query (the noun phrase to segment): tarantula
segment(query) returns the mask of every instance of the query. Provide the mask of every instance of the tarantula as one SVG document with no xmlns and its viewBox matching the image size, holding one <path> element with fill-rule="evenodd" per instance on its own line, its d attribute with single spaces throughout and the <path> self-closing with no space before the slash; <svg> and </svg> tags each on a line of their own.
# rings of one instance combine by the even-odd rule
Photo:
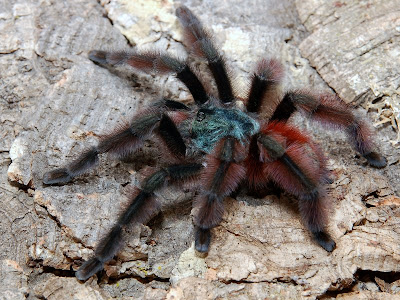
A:
<svg viewBox="0 0 400 300">
<path fill-rule="evenodd" d="M 45 173 L 42 181 L 47 185 L 64 184 L 96 165 L 100 154 L 108 152 L 121 158 L 133 152 L 142 146 L 144 141 L 155 135 L 163 142 L 166 150 L 171 153 L 177 163 L 165 166 L 146 178 L 140 188 L 136 188 L 130 197 L 130 203 L 107 234 L 98 244 L 93 257 L 84 263 L 76 273 L 78 280 L 85 280 L 103 269 L 103 265 L 114 257 L 121 247 L 123 228 L 129 224 L 147 222 L 160 207 L 153 193 L 167 183 L 198 181 L 198 189 L 194 201 L 195 249 L 200 252 L 208 252 L 211 239 L 210 230 L 221 222 L 224 209 L 223 200 L 244 184 L 249 190 L 258 191 L 264 189 L 271 180 L 280 188 L 297 197 L 301 216 L 316 242 L 327 251 L 332 252 L 336 244 L 326 231 L 327 219 L 327 204 L 323 186 L 330 181 L 323 152 L 306 134 L 288 124 L 289 118 L 297 111 L 302 111 L 307 116 L 322 123 L 345 131 L 354 147 L 372 166 L 380 168 L 386 166 L 386 159 L 374 151 L 370 130 L 364 121 L 357 117 L 349 106 L 336 96 L 328 94 L 318 94 L 300 90 L 288 91 L 282 95 L 278 89 L 283 73 L 283 68 L 279 62 L 273 59 L 259 61 L 252 77 L 248 96 L 242 100 L 234 95 L 232 83 L 223 58 L 213 43 L 210 33 L 205 30 L 196 16 L 186 6 L 180 6 L 175 12 L 184 29 L 184 44 L 190 53 L 207 61 L 208 68 L 215 81 L 218 97 L 213 97 L 187 61 L 164 54 L 152 52 L 109 52 L 94 50 L 89 53 L 89 59 L 100 65 L 128 65 L 143 72 L 174 73 L 190 92 L 195 104 L 193 110 L 180 102 L 165 99 L 135 115 L 131 123 L 103 137 L 97 145 L 81 154 L 78 158 L 64 167 Z M 198 151 L 188 151 L 190 145 Z"/>
</svg>

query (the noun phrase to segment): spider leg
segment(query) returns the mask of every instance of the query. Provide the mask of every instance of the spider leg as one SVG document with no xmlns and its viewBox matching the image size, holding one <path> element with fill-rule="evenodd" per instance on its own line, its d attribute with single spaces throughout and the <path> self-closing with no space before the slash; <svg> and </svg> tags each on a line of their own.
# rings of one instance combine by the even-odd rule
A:
<svg viewBox="0 0 400 300">
<path fill-rule="evenodd" d="M 223 204 L 224 198 L 233 192 L 238 185 L 240 181 L 244 179 L 245 175 L 245 168 L 234 160 L 240 148 L 240 144 L 230 137 L 221 141 L 212 154 L 208 155 L 207 160 L 207 166 L 202 172 L 201 177 L 203 186 L 201 194 L 195 199 L 194 204 L 197 209 L 194 220 L 196 226 L 195 241 L 195 249 L 200 252 L 208 252 L 209 245 L 211 240 L 210 229 L 216 226 L 221 222 L 224 209 Z"/>
<path fill-rule="evenodd" d="M 103 137 L 97 146 L 90 149 L 84 152 L 76 159 L 66 166 L 52 171 L 46 172 L 43 178 L 43 182 L 48 185 L 59 184 L 64 184 L 70 181 L 75 177 L 84 173 L 89 169 L 95 166 L 98 162 L 98 155 L 107 152 L 118 157 L 123 157 L 131 153 L 140 147 L 144 139 L 148 137 L 158 124 L 157 132 L 166 145 L 169 151 L 179 157 L 185 157 L 186 146 L 179 132 L 174 123 L 167 114 L 163 113 L 161 107 L 161 112 L 157 109 L 148 109 L 136 115 L 131 124 L 119 128 L 114 132 Z M 178 103 L 167 99 L 165 111 L 170 106 L 177 106 Z"/>
<path fill-rule="evenodd" d="M 352 109 L 342 100 L 336 96 L 327 94 L 315 95 L 302 91 L 292 91 L 286 93 L 270 120 L 273 121 L 287 121 L 293 113 L 298 110 L 307 113 L 311 119 L 345 131 L 350 142 L 361 155 L 366 158 L 370 165 L 374 167 L 381 168 L 386 166 L 387 160 L 382 156 L 378 152 L 374 151 L 374 144 L 372 138 L 372 133 L 367 124 L 353 113 Z"/>
<path fill-rule="evenodd" d="M 123 228 L 132 223 L 146 223 L 159 209 L 159 204 L 154 197 L 154 191 L 162 187 L 167 180 L 174 182 L 184 181 L 198 174 L 202 168 L 202 164 L 193 163 L 188 164 L 174 165 L 161 169 L 145 179 L 141 189 L 137 189 L 132 198 L 129 205 L 120 216 L 115 224 L 102 240 L 100 240 L 95 250 L 95 256 L 86 261 L 74 275 L 80 280 L 86 280 L 102 269 L 105 263 L 109 261 L 116 255 L 122 244 L 123 236 Z"/>
<path fill-rule="evenodd" d="M 305 148 L 306 144 L 296 143 L 291 143 L 286 149 L 272 136 L 262 133 L 260 133 L 257 139 L 258 144 L 265 161 L 263 165 L 265 176 L 275 182 L 285 190 L 296 196 L 299 200 L 299 207 L 300 213 L 306 225 L 319 245 L 329 252 L 333 251 L 335 247 L 335 243 L 325 229 L 327 221 L 327 205 L 325 197 L 323 197 L 323 190 L 321 184 L 324 180 L 323 175 L 325 171 L 320 169 L 325 165 L 320 160 L 319 154 L 309 155 L 314 149 Z"/>
<path fill-rule="evenodd" d="M 161 119 L 157 132 L 167 146 L 168 150 L 176 156 L 181 157 L 185 157 L 186 151 L 186 146 L 182 137 L 175 124 L 168 115 L 164 114 Z"/>
<path fill-rule="evenodd" d="M 188 88 L 194 99 L 196 104 L 200 105 L 204 103 L 208 100 L 208 95 L 202 83 L 186 62 L 168 55 L 158 53 L 146 52 L 141 53 L 135 52 L 121 51 L 109 52 L 97 50 L 89 51 L 89 59 L 96 63 L 104 65 L 110 65 L 114 66 L 119 65 L 128 65 L 146 73 L 150 73 L 155 72 L 163 74 L 170 73 L 176 73 L 176 77 Z"/>
<path fill-rule="evenodd" d="M 251 88 L 247 99 L 246 106 L 248 112 L 260 113 L 267 110 L 271 107 L 271 101 L 276 102 L 276 104 L 279 100 L 278 95 L 278 87 L 282 78 L 283 74 L 283 68 L 281 64 L 277 61 L 272 59 L 268 61 L 264 59 L 258 62 L 256 70 L 252 77 Z"/>
<path fill-rule="evenodd" d="M 234 99 L 233 91 L 230 78 L 229 78 L 224 60 L 213 43 L 211 38 L 211 34 L 206 31 L 197 17 L 185 6 L 182 5 L 176 9 L 176 14 L 184 29 L 186 44 L 189 49 L 193 49 L 193 53 L 201 58 L 205 58 L 208 62 L 208 66 L 215 80 L 218 90 L 220 100 L 224 103 L 232 102 Z"/>
</svg>

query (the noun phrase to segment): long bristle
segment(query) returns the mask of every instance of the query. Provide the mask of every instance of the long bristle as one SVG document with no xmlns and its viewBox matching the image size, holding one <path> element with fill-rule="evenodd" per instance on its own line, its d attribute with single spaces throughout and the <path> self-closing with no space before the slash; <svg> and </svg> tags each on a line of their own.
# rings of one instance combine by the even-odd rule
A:
<svg viewBox="0 0 400 300">
<path fill-rule="evenodd" d="M 121 214 L 122 221 L 120 222 L 134 225 L 137 224 L 145 224 L 152 218 L 160 211 L 161 205 L 154 195 L 141 195 L 142 191 L 136 187 L 130 187 L 125 189 L 124 194 L 128 194 L 128 200 L 127 204 L 123 205 L 121 211 L 125 212 L 129 210 L 129 219 L 123 218 L 123 214 Z M 135 206 L 140 201 L 139 205 Z"/>
<path fill-rule="evenodd" d="M 43 177 L 43 180 L 44 184 L 50 185 L 57 184 L 63 184 L 68 182 L 71 181 L 72 177 L 66 168 L 58 168 L 60 169 L 53 170 L 45 173 Z"/>
<path fill-rule="evenodd" d="M 240 182 L 244 180 L 246 173 L 246 171 L 245 167 L 241 164 L 231 163 L 227 169 L 219 191 L 220 194 L 225 196 L 231 194 L 238 186 Z"/>
<path fill-rule="evenodd" d="M 257 65 L 256 71 L 253 75 L 251 85 L 248 96 L 246 100 L 246 107 L 249 112 L 257 112 L 262 115 L 272 116 L 272 109 L 278 105 L 279 99 L 279 85 L 283 76 L 283 67 L 281 63 L 273 59 L 268 60 L 262 59 Z"/>
<path fill-rule="evenodd" d="M 207 194 L 196 197 L 194 202 L 194 206 L 197 210 L 197 214 L 195 215 L 194 224 L 203 229 L 207 229 L 212 228 L 216 226 L 221 222 L 224 210 L 223 199 L 214 194 L 208 193 Z"/>
<path fill-rule="evenodd" d="M 120 158 L 122 158 L 130 154 L 140 147 L 141 147 L 144 139 L 152 132 L 159 121 L 161 113 L 154 108 L 148 108 L 136 114 L 133 121 L 130 123 L 125 123 L 118 126 L 113 130 L 101 136 L 99 145 L 97 147 L 99 153 L 103 153 L 107 152 Z"/>
<path fill-rule="evenodd" d="M 104 263 L 95 257 L 93 257 L 87 261 L 80 267 L 78 271 L 75 272 L 75 275 L 78 280 L 84 281 L 86 280 L 98 272 L 103 269 Z"/>
<path fill-rule="evenodd" d="M 112 227 L 112 228 L 98 243 L 95 250 L 96 258 L 102 262 L 106 262 L 112 259 L 121 247 L 122 245 L 122 229 L 121 225 L 117 224 Z"/>
<path fill-rule="evenodd" d="M 167 116 L 169 115 L 164 114 L 160 121 L 159 126 L 157 132 L 162 140 L 165 144 L 170 152 L 176 156 L 181 158 L 185 157 L 186 153 L 186 146 L 184 141 L 174 122 Z"/>
<path fill-rule="evenodd" d="M 304 221 L 309 230 L 313 232 L 322 231 L 325 229 L 328 219 L 328 203 L 323 195 L 320 190 L 314 193 L 307 197 L 300 197 L 299 204 L 299 210 Z"/>
<path fill-rule="evenodd" d="M 131 130 L 129 124 L 125 124 L 113 129 L 115 130 L 107 134 L 102 136 L 98 147 L 101 152 L 107 152 L 119 158 L 125 157 L 133 152 L 141 146 L 143 142 L 142 139 L 133 134 Z"/>
<path fill-rule="evenodd" d="M 224 103 L 232 102 L 235 98 L 234 96 L 230 77 L 224 60 L 212 41 L 211 35 L 205 30 L 195 15 L 185 6 L 182 5 L 176 9 L 176 14 L 184 29 L 185 43 L 186 47 L 195 55 L 207 59 L 209 69 L 213 75 L 217 86 L 220 100 Z"/>
</svg>

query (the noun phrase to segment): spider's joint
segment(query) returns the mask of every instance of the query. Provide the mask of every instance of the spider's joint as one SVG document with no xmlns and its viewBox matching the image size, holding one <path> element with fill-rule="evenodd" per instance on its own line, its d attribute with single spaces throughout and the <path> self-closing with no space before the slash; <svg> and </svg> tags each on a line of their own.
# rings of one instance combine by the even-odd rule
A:
<svg viewBox="0 0 400 300">
<path fill-rule="evenodd" d="M 163 185 L 165 181 L 165 179 L 168 175 L 168 171 L 164 169 L 162 169 L 160 170 L 149 177 L 144 184 L 142 188 L 143 191 L 148 193 L 152 193 L 155 190 Z"/>
<path fill-rule="evenodd" d="M 264 147 L 268 152 L 268 153 L 272 159 L 276 159 L 283 156 L 285 152 L 285 150 L 283 146 L 274 139 L 272 137 L 265 135 L 258 135 L 258 140 Z"/>
<path fill-rule="evenodd" d="M 186 65 L 177 59 L 174 58 L 170 56 L 165 55 L 161 55 L 160 58 L 160 62 L 164 64 L 177 73 L 183 72 L 182 71 L 186 68 L 188 68 L 187 65 Z M 158 66 L 155 66 L 155 69 L 158 69 Z M 156 64 L 158 63 L 156 60 Z"/>
</svg>

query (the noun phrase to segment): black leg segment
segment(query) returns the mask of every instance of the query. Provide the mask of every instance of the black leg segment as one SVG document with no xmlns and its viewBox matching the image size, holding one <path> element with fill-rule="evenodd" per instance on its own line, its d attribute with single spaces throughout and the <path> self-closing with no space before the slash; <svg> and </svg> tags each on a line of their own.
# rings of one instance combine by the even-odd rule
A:
<svg viewBox="0 0 400 300">
<path fill-rule="evenodd" d="M 167 146 L 171 153 L 178 157 L 185 157 L 186 151 L 186 146 L 180 133 L 177 128 L 175 124 L 168 116 L 169 115 L 164 114 L 161 119 L 159 124 L 158 133 Z"/>
<path fill-rule="evenodd" d="M 177 182 L 186 180 L 193 176 L 197 175 L 202 168 L 202 164 L 190 163 L 191 164 L 174 165 L 161 169 L 145 179 L 141 189 L 136 189 L 134 193 L 131 201 L 128 206 L 118 219 L 118 221 L 106 235 L 98 244 L 96 248 L 94 257 L 85 262 L 76 273 L 76 277 L 80 280 L 86 280 L 99 271 L 103 269 L 104 264 L 113 258 L 120 248 L 123 242 L 122 236 L 123 228 L 132 223 L 146 223 L 159 209 L 159 204 L 154 196 L 154 192 L 165 184 L 167 179 Z"/>
<path fill-rule="evenodd" d="M 225 62 L 212 42 L 210 34 L 205 30 L 197 17 L 185 6 L 181 5 L 176 11 L 177 16 L 185 30 L 185 35 L 186 45 L 194 54 L 207 60 L 209 68 L 214 77 L 217 87 L 219 95 L 219 99 L 224 103 L 228 103 L 233 101 L 234 97 L 231 82 L 226 69 Z"/>
<path fill-rule="evenodd" d="M 113 66 L 122 65 L 128 65 L 136 69 L 146 73 L 158 73 L 162 74 L 171 73 L 176 73 L 177 78 L 186 85 L 195 100 L 196 104 L 200 105 L 204 103 L 208 100 L 208 96 L 202 83 L 201 82 L 185 61 L 173 57 L 169 55 L 159 53 L 145 52 L 140 53 L 136 52 L 119 51 L 113 52 L 107 52 L 98 50 L 94 50 L 89 53 L 89 59 L 96 63 Z"/>
<path fill-rule="evenodd" d="M 272 121 L 282 121 L 286 122 L 291 116 L 297 110 L 292 100 L 293 93 L 289 92 L 284 95 L 284 96 L 281 102 L 279 103 L 270 119 Z"/>
<path fill-rule="evenodd" d="M 97 146 L 85 151 L 76 159 L 62 168 L 47 172 L 44 174 L 43 179 L 44 184 L 52 185 L 59 184 L 64 184 L 71 181 L 75 177 L 84 173 L 98 164 L 98 155 L 104 153 L 109 153 L 119 157 L 123 157 L 131 153 L 141 146 L 143 139 L 147 137 L 152 131 L 161 118 L 160 112 L 152 110 L 148 111 L 145 111 L 138 115 L 132 123 L 119 128 L 107 135 L 102 137 L 98 145 Z"/>
<path fill-rule="evenodd" d="M 246 107 L 249 112 L 259 112 L 263 106 L 268 108 L 272 106 L 279 100 L 277 90 L 283 74 L 283 67 L 278 61 L 274 60 L 263 60 L 258 63 L 256 72 L 253 75 L 249 95 L 247 101 Z"/>
</svg>

